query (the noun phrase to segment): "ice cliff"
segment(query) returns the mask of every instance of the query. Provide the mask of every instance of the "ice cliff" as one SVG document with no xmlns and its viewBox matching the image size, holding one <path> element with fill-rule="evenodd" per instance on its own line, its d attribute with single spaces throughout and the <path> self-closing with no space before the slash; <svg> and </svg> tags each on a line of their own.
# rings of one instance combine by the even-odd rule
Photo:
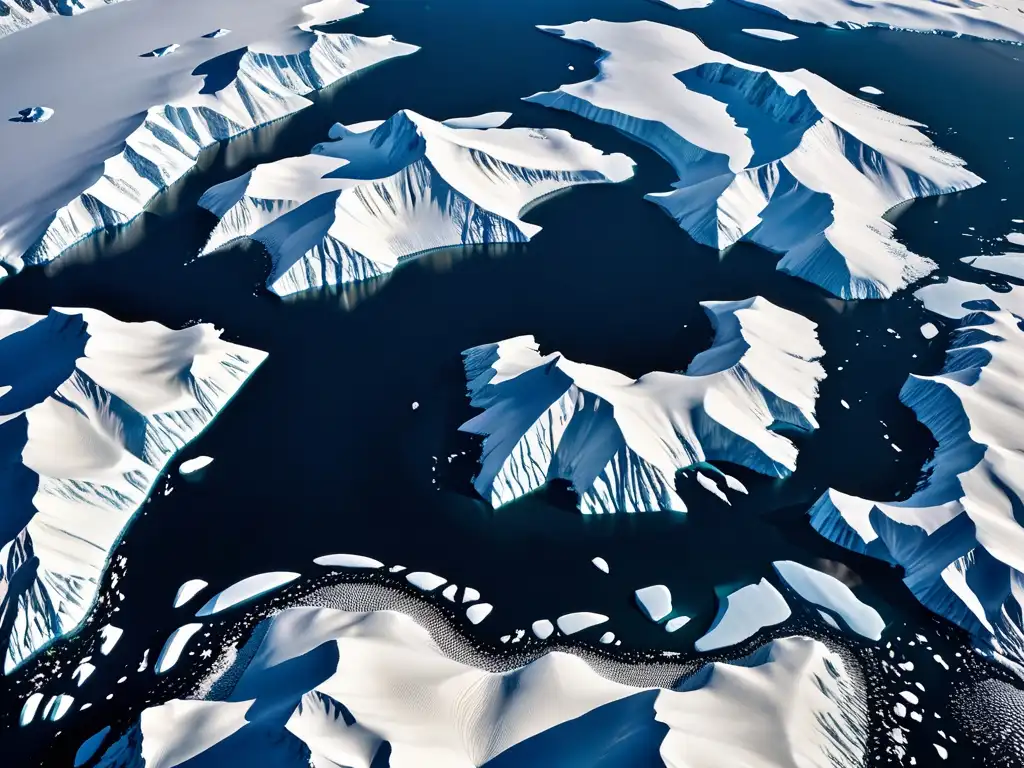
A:
<svg viewBox="0 0 1024 768">
<path fill-rule="evenodd" d="M 281 296 L 318 286 L 351 282 L 388 273 L 403 259 L 427 250 L 457 245 L 527 241 L 541 229 L 520 219 L 523 210 L 546 195 L 577 184 L 620 181 L 632 176 L 632 160 L 621 154 L 607 155 L 562 131 L 521 128 L 502 129 L 507 112 L 440 123 L 410 111 L 400 111 L 383 123 L 366 123 L 348 127 L 335 124 L 329 142 L 318 144 L 310 155 L 267 164 L 209 190 L 199 203 L 221 219 L 201 253 L 205 255 L 239 238 L 248 237 L 264 245 L 273 260 L 267 287 Z"/>
<path fill-rule="evenodd" d="M 728 461 L 774 477 L 787 477 L 796 466 L 797 448 L 777 428 L 816 429 L 814 414 L 818 383 L 825 375 L 814 323 L 757 297 L 738 302 L 707 302 L 703 305 L 716 333 L 711 347 L 694 358 L 685 374 L 653 372 L 634 380 L 614 371 L 567 360 L 557 351 L 543 356 L 531 335 L 468 349 L 463 354 L 471 404 L 484 411 L 461 426 L 462 431 L 484 436 L 482 459 L 475 481 L 476 490 L 497 508 L 555 478 L 567 481 L 580 497 L 580 508 L 584 513 L 637 512 L 655 510 L 686 510 L 674 487 L 677 471 L 698 467 L 717 473 L 707 462 Z M 737 481 L 725 476 L 726 487 L 735 488 Z"/>
<path fill-rule="evenodd" d="M 944 368 L 937 376 L 912 376 L 903 387 L 900 398 L 932 432 L 938 444 L 933 458 L 926 464 L 918 490 L 907 500 L 890 502 L 864 500 L 833 489 L 825 493 L 810 511 L 811 524 L 823 535 L 846 548 L 887 560 L 904 568 L 906 584 L 923 605 L 973 633 L 981 647 L 1019 661 L 1024 660 L 1022 609 L 1024 602 L 1024 483 L 1024 393 L 1019 386 L 1024 373 L 1024 332 L 1017 316 L 998 309 L 967 314 L 952 334 Z"/>
<path fill-rule="evenodd" d="M 176 331 L 154 323 L 122 323 L 94 310 L 53 310 L 45 317 L 0 310 L 0 483 L 5 508 L 0 524 L 0 650 L 6 643 L 5 667 L 8 671 L 53 639 L 73 629 L 84 617 L 96 596 L 101 572 L 123 529 L 147 497 L 152 486 L 174 454 L 202 432 L 264 359 L 264 353 L 222 341 L 213 326 L 199 325 Z"/>
<path fill-rule="evenodd" d="M 618 129 L 660 153 L 679 175 L 673 191 L 647 195 L 698 242 L 720 250 L 744 240 L 781 254 L 778 269 L 816 284 L 842 299 L 885 298 L 934 269 L 932 261 L 911 252 L 894 238 L 895 227 L 882 217 L 891 208 L 911 199 L 968 189 L 983 182 L 960 159 L 935 147 L 914 123 L 849 94 L 809 71 L 777 72 L 746 64 L 710 49 L 693 33 L 650 22 L 614 23 L 595 20 L 541 29 L 602 51 L 597 78 L 528 97 L 528 101 L 571 112 Z"/>
</svg>

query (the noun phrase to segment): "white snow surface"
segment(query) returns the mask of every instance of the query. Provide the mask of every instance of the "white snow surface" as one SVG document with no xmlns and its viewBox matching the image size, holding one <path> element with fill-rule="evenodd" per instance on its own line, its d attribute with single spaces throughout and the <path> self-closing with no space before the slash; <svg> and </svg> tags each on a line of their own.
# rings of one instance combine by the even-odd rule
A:
<svg viewBox="0 0 1024 768">
<path fill-rule="evenodd" d="M 318 565 L 325 566 L 352 568 L 357 568 L 378 569 L 383 567 L 384 563 L 375 559 L 360 555 L 340 553 L 315 558 L 314 563 Z"/>
<path fill-rule="evenodd" d="M 983 284 L 967 282 L 949 276 L 945 282 L 928 284 L 914 292 L 914 296 L 929 310 L 950 319 L 961 319 L 979 309 L 990 308 L 1000 308 L 1024 318 L 1024 287 L 1012 285 L 1008 292 L 997 291 Z M 995 271 L 996 263 L 991 263 L 986 267 L 990 271 Z"/>
<path fill-rule="evenodd" d="M 207 581 L 200 579 L 192 579 L 183 583 L 178 589 L 172 607 L 177 608 L 187 603 L 208 585 Z"/>
<path fill-rule="evenodd" d="M 632 176 L 633 161 L 621 154 L 607 155 L 559 130 L 500 127 L 511 114 L 497 113 L 438 122 L 405 109 L 385 121 L 332 127 L 329 141 L 315 146 L 311 154 L 262 165 L 238 178 L 213 187 L 198 202 L 220 218 L 201 253 L 206 255 L 240 238 L 250 238 L 265 246 L 273 263 L 266 287 L 281 296 L 319 286 L 349 283 L 389 273 L 403 260 L 432 249 L 471 244 L 527 241 L 541 229 L 519 218 L 531 204 L 557 191 L 579 184 L 622 181 Z"/>
<path fill-rule="evenodd" d="M 528 97 L 528 101 L 572 112 L 616 128 L 658 151 L 673 167 L 679 178 L 673 191 L 648 195 L 698 242 L 722 250 L 743 239 L 783 255 L 777 268 L 820 286 L 842 299 L 885 298 L 935 269 L 932 261 L 909 251 L 893 237 L 896 228 L 882 218 L 894 206 L 916 198 L 964 190 L 983 182 L 958 158 L 935 147 L 917 124 L 843 91 L 810 71 L 777 72 L 741 62 L 706 47 L 696 34 L 651 22 L 614 23 L 592 20 L 542 30 L 603 50 L 597 78 Z"/>
<path fill-rule="evenodd" d="M 276 589 L 299 578 L 300 574 L 293 572 L 267 572 L 248 577 L 237 582 L 215 595 L 197 611 L 196 617 L 203 617 L 216 614 L 242 603 L 256 598 Z"/>
<path fill-rule="evenodd" d="M 849 587 L 841 581 L 830 575 L 793 561 L 775 561 L 772 566 L 782 580 L 802 598 L 842 619 L 851 630 L 871 640 L 878 641 L 885 627 L 885 622 L 877 611 L 857 598 Z"/>
<path fill-rule="evenodd" d="M 0 425 L 13 436 L 0 460 L 5 487 L 16 489 L 5 498 L 4 523 L 0 523 L 0 592 L 7 590 L 14 621 L 4 667 L 8 671 L 53 639 L 71 630 L 82 620 L 96 596 L 101 570 L 122 532 L 174 455 L 201 433 L 266 357 L 262 352 L 222 341 L 218 330 L 204 324 L 175 331 L 155 323 L 124 323 L 91 309 L 54 309 L 45 317 L 7 310 L 0 312 Z M 31 565 L 39 558 L 34 578 L 16 579 L 20 568 Z M 38 486 L 16 480 L 23 474 L 38 479 Z"/>
<path fill-rule="evenodd" d="M 999 274 L 1013 277 L 1024 280 L 1024 253 L 1016 252 L 999 254 L 965 257 L 960 260 L 980 270 L 985 270 Z"/>
<path fill-rule="evenodd" d="M 183 462 L 179 467 L 179 474 L 186 475 L 196 473 L 210 465 L 215 460 L 211 457 L 207 456 L 199 456 Z"/>
<path fill-rule="evenodd" d="M 763 578 L 759 583 L 745 586 L 733 592 L 720 601 L 718 613 L 709 631 L 694 643 L 697 651 L 706 652 L 738 644 L 752 637 L 763 628 L 779 624 L 788 619 L 791 614 L 789 605 L 779 592 Z"/>
<path fill-rule="evenodd" d="M 746 28 L 741 31 L 747 34 L 758 37 L 775 41 L 788 41 L 797 39 L 796 35 L 772 29 L 756 28 Z"/>
<path fill-rule="evenodd" d="M 43 24 L 0 38 L 0 60 L 17 69 L 17 77 L 5 78 L 0 98 L 0 114 L 13 114 L 27 104 L 45 104 L 56 111 L 52 119 L 31 129 L 0 120 L 0 161 L 6 184 L 20 193 L 0 198 L 0 278 L 27 265 L 51 261 L 76 242 L 101 229 L 123 225 L 139 215 L 154 196 L 192 170 L 203 148 L 281 119 L 312 104 L 306 95 L 373 65 L 418 50 L 388 37 L 362 38 L 349 34 L 312 31 L 313 26 L 360 13 L 365 7 L 354 0 L 133 0 L 70 19 Z M 170 40 L 181 45 L 171 56 L 143 57 L 140 53 L 167 45 Z M 233 35 L 217 38 L 204 37 L 217 22 L 231 21 Z M 68 62 L 75 62 L 83 74 L 69 77 Z"/>
<path fill-rule="evenodd" d="M 667 586 L 659 584 L 637 589 L 634 594 L 635 600 L 645 615 L 654 622 L 659 622 L 672 612 L 672 598 L 670 590 Z"/>
<path fill-rule="evenodd" d="M 1024 43 L 1024 16 L 1021 12 L 1019 0 L 883 0 L 735 0 L 739 4 L 783 16 L 794 21 L 825 25 L 836 28 L 853 29 L 876 26 L 910 31 L 972 37 L 1020 44 Z"/>
<path fill-rule="evenodd" d="M 474 482 L 477 491 L 497 508 L 555 479 L 567 480 L 577 492 L 583 513 L 633 512 L 687 509 L 674 489 L 677 471 L 698 466 L 718 472 L 706 462 L 729 461 L 773 477 L 787 477 L 796 466 L 797 450 L 791 441 L 770 427 L 783 423 L 799 430 L 816 429 L 814 412 L 819 382 L 826 374 L 817 359 L 824 354 L 811 321 L 757 297 L 743 301 L 702 303 L 715 331 L 713 346 L 693 359 L 685 374 L 653 372 L 634 380 L 612 370 L 570 361 L 557 352 L 541 355 L 533 336 L 523 336 L 466 350 L 463 354 L 471 404 L 484 410 L 459 428 L 485 437 L 480 468 Z"/>
<path fill-rule="evenodd" d="M 190 623 L 177 628 L 173 631 L 166 641 L 159 655 L 154 668 L 155 674 L 163 674 L 167 672 L 177 663 L 189 640 L 203 627 L 203 623 Z"/>
<path fill-rule="evenodd" d="M 935 376 L 910 376 L 899 397 L 932 432 L 938 444 L 934 456 L 923 469 L 924 482 L 910 498 L 897 502 L 873 501 L 852 496 L 833 489 L 822 496 L 810 511 L 811 523 L 823 535 L 846 548 L 896 563 L 904 568 L 906 584 L 923 605 L 973 633 L 978 644 L 1018 663 L 1024 660 L 1024 587 L 1024 528 L 1019 513 L 1024 487 L 1024 397 L 1019 383 L 1024 377 L 1024 335 L 1017 315 L 1000 309 L 970 313 L 951 334 L 944 369 Z"/>
<path fill-rule="evenodd" d="M 362 614 L 315 608 L 291 608 L 270 619 L 228 700 L 175 700 L 142 711 L 133 739 L 124 739 L 107 751 L 124 765 L 171 768 L 194 758 L 235 765 L 299 765 L 292 757 L 300 753 L 302 765 L 369 767 L 387 743 L 390 768 L 465 768 L 534 765 L 554 749 L 565 764 L 630 768 L 636 755 L 617 745 L 624 729 L 650 732 L 666 766 L 742 765 L 748 768 L 855 768 L 864 758 L 867 713 L 864 694 L 840 657 L 815 640 L 796 638 L 776 641 L 736 664 L 710 664 L 672 691 L 634 687 L 604 679 L 578 657 L 554 651 L 520 668 L 496 674 L 447 658 L 424 629 L 407 616 L 389 612 Z"/>
<path fill-rule="evenodd" d="M 57 16 L 72 16 L 120 2 L 125 0 L 7 0 L 1 4 L 7 13 L 0 15 L 0 38 Z"/>
</svg>

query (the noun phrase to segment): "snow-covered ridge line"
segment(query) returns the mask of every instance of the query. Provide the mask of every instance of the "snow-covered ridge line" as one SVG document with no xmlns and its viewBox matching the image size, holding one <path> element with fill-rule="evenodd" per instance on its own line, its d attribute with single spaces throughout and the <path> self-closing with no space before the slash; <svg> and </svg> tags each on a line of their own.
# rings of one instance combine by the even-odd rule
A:
<svg viewBox="0 0 1024 768">
<path fill-rule="evenodd" d="M 58 16 L 71 16 L 127 0 L 0 0 L 0 38 Z"/>
<path fill-rule="evenodd" d="M 944 369 L 934 377 L 912 376 L 903 387 L 901 399 L 934 434 L 938 444 L 933 458 L 924 466 L 922 485 L 908 500 L 893 502 L 870 501 L 831 490 L 821 497 L 810 512 L 811 523 L 822 535 L 847 548 L 901 565 L 906 570 L 905 581 L 922 604 L 974 634 L 981 648 L 1024 662 L 1024 588 L 1024 519 L 1020 514 L 1024 473 L 1024 399 L 1019 383 L 1024 375 L 1024 332 L 1017 316 L 1002 310 L 969 313 L 952 334 Z"/>
<path fill-rule="evenodd" d="M 500 128 L 511 114 L 499 113 L 438 122 L 404 109 L 385 121 L 332 127 L 330 141 L 316 145 L 311 154 L 262 165 L 242 176 L 211 188 L 198 203 L 220 218 L 201 254 L 206 255 L 244 236 L 265 245 L 273 264 L 266 287 L 281 296 L 319 286 L 342 284 L 387 274 L 403 259 L 437 248 L 474 244 L 528 241 L 540 228 L 519 219 L 525 209 L 551 193 L 579 184 L 623 181 L 632 175 L 633 161 L 621 154 L 607 155 L 559 130 Z"/>
<path fill-rule="evenodd" d="M 782 255 L 778 269 L 816 284 L 842 299 L 885 298 L 935 269 L 932 261 L 911 252 L 894 238 L 895 227 L 883 218 L 890 209 L 912 199 L 964 190 L 983 182 L 956 157 L 937 148 L 915 123 L 847 93 L 809 71 L 778 72 L 747 64 L 710 49 L 691 32 L 649 22 L 614 23 L 592 20 L 541 30 L 601 50 L 598 77 L 528 97 L 527 101 L 568 111 L 616 128 L 657 151 L 672 165 L 679 178 L 671 192 L 649 194 L 646 198 L 662 207 L 695 241 L 720 250 L 745 240 Z"/>
<path fill-rule="evenodd" d="M 852 30 L 868 27 L 881 27 L 895 30 L 968 37 L 1024 45 L 1024 15 L 1020 10 L 1020 4 L 1014 0 L 889 0 L 732 0 L 738 4 L 795 21 Z"/>
<path fill-rule="evenodd" d="M 0 638 L 0 650 L 6 645 L 5 670 L 10 670 L 57 637 L 73 630 L 82 620 L 96 597 L 101 573 L 124 528 L 148 496 L 156 480 L 175 454 L 203 431 L 266 357 L 262 352 L 220 340 L 220 332 L 207 324 L 174 331 L 155 323 L 123 323 L 93 309 L 53 310 L 45 317 L 0 310 L 0 369 L 7 373 L 0 391 L 0 429 L 3 433 L 0 483 L 5 489 L 5 513 L 0 525 L 0 591 L 4 616 L 12 619 L 10 636 Z"/>
<path fill-rule="evenodd" d="M 694 358 L 685 374 L 653 372 L 634 380 L 613 371 L 570 361 L 557 352 L 542 356 L 531 335 L 469 349 L 463 353 L 471 404 L 484 410 L 459 428 L 485 437 L 481 464 L 474 482 L 477 491 L 497 508 L 555 479 L 565 480 L 577 491 L 583 513 L 632 512 L 687 509 L 674 488 L 677 471 L 697 467 L 721 478 L 728 489 L 744 491 L 738 481 L 719 472 L 707 462 L 725 460 L 774 477 L 787 477 L 796 466 L 797 448 L 776 430 L 781 423 L 803 431 L 817 428 L 814 411 L 819 381 L 825 377 L 814 322 L 757 297 L 738 302 L 705 302 L 703 306 L 716 332 L 712 346 Z"/>
</svg>

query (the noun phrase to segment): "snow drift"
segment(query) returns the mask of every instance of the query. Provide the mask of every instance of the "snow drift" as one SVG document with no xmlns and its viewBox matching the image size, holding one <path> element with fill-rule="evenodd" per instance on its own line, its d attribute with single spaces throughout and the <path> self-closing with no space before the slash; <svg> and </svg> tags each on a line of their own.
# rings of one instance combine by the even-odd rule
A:
<svg viewBox="0 0 1024 768">
<path fill-rule="evenodd" d="M 694 358 L 685 374 L 653 372 L 634 380 L 610 370 L 573 362 L 556 352 L 541 356 L 532 335 L 467 349 L 463 354 L 471 404 L 484 411 L 459 427 L 463 431 L 484 436 L 483 452 L 474 487 L 497 508 L 553 479 L 566 480 L 579 495 L 581 511 L 588 513 L 632 512 L 687 509 L 675 491 L 676 472 L 698 466 L 717 473 L 707 462 L 729 461 L 770 476 L 787 477 L 796 466 L 797 448 L 777 430 L 782 425 L 806 431 L 817 428 L 814 412 L 818 383 L 826 375 L 818 359 L 823 353 L 811 321 L 758 297 L 736 302 L 705 302 L 703 306 L 716 332 L 712 346 Z M 723 478 L 730 489 L 739 485 L 732 477 Z"/>
<path fill-rule="evenodd" d="M 0 199 L 0 276 L 56 258 L 67 248 L 96 231 L 128 224 L 159 193 L 193 169 L 202 150 L 302 110 L 313 103 L 305 96 L 376 64 L 418 50 L 389 37 L 369 38 L 316 31 L 313 26 L 356 14 L 366 7 L 353 0 L 325 0 L 307 5 L 300 0 L 175 0 L 131 0 L 65 23 L 42 24 L 0 40 L 0 58 L 18 63 L 17 76 L 5 81 L 0 106 L 11 113 L 27 104 L 46 104 L 56 112 L 51 120 L 30 132 L 12 122 L 0 121 L 0 162 L 7 184 L 20 193 Z M 145 58 L 139 55 L 166 45 L 170 40 L 180 45 L 171 56 Z M 232 21 L 233 34 L 225 37 L 203 37 L 220 21 Z M 85 61 L 87 76 L 68 78 L 67 61 Z"/>
<path fill-rule="evenodd" d="M 935 147 L 914 123 L 849 94 L 807 70 L 776 72 L 743 63 L 708 48 L 694 33 L 649 22 L 614 23 L 595 20 L 541 29 L 602 50 L 597 78 L 528 97 L 528 101 L 568 111 L 614 127 L 659 152 L 680 176 L 673 191 L 647 195 L 698 242 L 720 250 L 746 240 L 783 255 L 777 267 L 845 299 L 885 298 L 934 269 L 934 264 L 894 240 L 895 227 L 882 217 L 892 207 L 912 199 L 968 189 L 983 182 L 960 159 Z"/>
<path fill-rule="evenodd" d="M 389 612 L 363 614 L 316 608 L 291 608 L 266 621 L 250 649 L 243 648 L 238 658 L 250 658 L 230 691 L 217 700 L 175 700 L 143 711 L 135 726 L 108 748 L 100 764 L 108 768 L 169 768 L 193 759 L 195 765 L 271 764 L 283 767 L 342 765 L 360 768 L 387 764 L 393 768 L 506 768 L 525 765 L 600 765 L 615 768 L 661 763 L 672 768 L 717 764 L 768 768 L 785 764 L 813 768 L 855 768 L 864 760 L 867 710 L 857 674 L 819 642 L 803 638 L 779 639 L 739 662 L 710 664 L 672 690 L 633 687 L 603 678 L 580 658 L 554 651 L 522 667 L 497 674 L 446 657 L 424 628 L 405 615 Z"/>
<path fill-rule="evenodd" d="M 266 286 L 281 296 L 313 287 L 351 282 L 389 273 L 400 260 L 424 251 L 448 246 L 529 240 L 541 228 L 520 220 L 521 211 L 546 195 L 577 184 L 620 181 L 632 176 L 632 161 L 622 154 L 607 155 L 559 130 L 499 129 L 510 115 L 502 113 L 440 123 L 410 111 L 400 111 L 385 122 L 332 127 L 330 142 L 318 144 L 310 155 L 259 166 L 243 176 L 211 188 L 199 202 L 221 219 L 202 251 L 203 256 L 239 238 L 248 237 L 264 245 L 274 263 Z"/>
<path fill-rule="evenodd" d="M 10 635 L 0 638 L 0 649 L 6 643 L 5 667 L 8 671 L 53 639 L 73 629 L 82 620 L 96 596 L 100 574 L 121 533 L 173 456 L 203 431 L 266 357 L 262 352 L 222 341 L 213 326 L 199 325 L 175 331 L 154 323 L 123 323 L 92 309 L 54 310 L 44 317 L 7 310 L 0 311 L 0 369 L 6 373 L 0 388 L 0 494 L 5 502 L 0 524 L 0 624 Z"/>
<path fill-rule="evenodd" d="M 973 633 L 981 647 L 1020 661 L 1024 660 L 1024 632 L 1021 613 L 1024 600 L 1024 518 L 1022 499 L 1024 471 L 1024 395 L 1019 385 L 1024 373 L 1024 332 L 1017 316 L 999 309 L 968 314 L 953 332 L 943 370 L 936 377 L 911 376 L 902 389 L 901 400 L 915 411 L 920 421 L 931 430 L 938 444 L 933 458 L 926 464 L 919 488 L 908 500 L 892 502 L 870 501 L 829 489 L 810 511 L 812 525 L 823 535 L 844 547 L 898 564 L 905 569 L 905 582 L 923 605 Z"/>
</svg>

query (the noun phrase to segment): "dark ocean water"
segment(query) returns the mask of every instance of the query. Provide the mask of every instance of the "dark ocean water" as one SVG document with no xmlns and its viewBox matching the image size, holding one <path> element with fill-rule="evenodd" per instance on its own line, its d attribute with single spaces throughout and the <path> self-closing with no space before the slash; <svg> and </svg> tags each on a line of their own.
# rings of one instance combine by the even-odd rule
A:
<svg viewBox="0 0 1024 768">
<path fill-rule="evenodd" d="M 582 610 L 606 613 L 624 646 L 684 650 L 715 616 L 715 595 L 768 574 L 773 559 L 840 560 L 857 572 L 859 594 L 892 621 L 931 626 L 892 568 L 851 556 L 817 537 L 803 519 L 808 506 L 828 487 L 877 499 L 909 496 L 935 444 L 897 395 L 908 373 L 933 374 L 941 366 L 946 333 L 925 342 L 917 328 L 930 319 L 907 291 L 886 302 L 842 302 L 775 270 L 776 256 L 744 244 L 723 255 L 696 244 L 642 194 L 667 190 L 675 175 L 657 155 L 607 127 L 520 101 L 523 96 L 593 76 L 595 52 L 538 32 L 533 26 L 591 18 L 656 20 L 696 31 L 712 47 L 744 61 L 782 70 L 808 67 L 851 93 L 868 84 L 884 90 L 875 103 L 929 125 L 936 143 L 961 156 L 989 183 L 967 193 L 915 203 L 898 215 L 899 239 L 941 264 L 942 274 L 969 275 L 958 258 L 997 249 L 978 240 L 1007 233 L 1011 218 L 1024 218 L 1022 48 L 876 30 L 847 32 L 790 24 L 720 0 L 706 10 L 678 12 L 645 0 L 524 0 L 510 4 L 466 0 L 376 0 L 367 12 L 338 26 L 361 35 L 389 34 L 424 48 L 323 92 L 306 112 L 207 153 L 199 170 L 160 198 L 144 216 L 123 230 L 91 239 L 46 269 L 31 269 L 0 284 L 0 307 L 43 313 L 51 306 L 97 308 L 126 321 L 156 320 L 174 328 L 202 320 L 226 329 L 225 338 L 269 352 L 269 359 L 211 428 L 179 458 L 208 453 L 216 460 L 198 483 L 171 474 L 172 495 L 156 494 L 131 526 L 119 551 L 129 560 L 115 623 L 126 630 L 116 652 L 132 670 L 147 647 L 153 660 L 167 634 L 192 614 L 170 609 L 176 589 L 185 579 L 205 578 L 210 594 L 254 573 L 283 569 L 316 575 L 312 557 L 348 551 L 434 573 L 480 590 L 495 611 L 476 631 L 490 640 L 539 619 Z M 797 474 L 783 482 L 737 472 L 752 493 L 731 507 L 682 481 L 690 513 L 585 517 L 539 494 L 496 512 L 469 491 L 477 444 L 455 430 L 470 415 L 458 353 L 471 346 L 531 332 L 545 349 L 632 375 L 682 368 L 710 342 L 711 331 L 698 302 L 759 295 L 817 321 L 828 373 L 818 403 L 819 431 L 803 438 Z M 636 176 L 625 184 L 580 188 L 546 201 L 526 217 L 544 228 L 531 244 L 439 251 L 412 261 L 377 283 L 280 299 L 262 289 L 269 266 L 259 247 L 247 246 L 191 262 L 216 221 L 194 204 L 205 189 L 265 161 L 308 152 L 333 123 L 385 118 L 404 107 L 437 119 L 512 110 L 512 125 L 562 128 L 608 152 L 624 152 L 638 161 Z M 73 752 L 82 738 L 150 698 L 151 675 L 139 676 L 105 702 L 121 667 L 105 663 L 76 695 L 93 710 L 15 734 L 17 714 L 37 666 L 31 662 L 0 686 L 0 727 L 24 765 L 35 764 L 58 730 Z M 657 582 L 670 586 L 678 611 L 697 618 L 672 636 L 645 620 L 632 604 L 632 590 Z M 783 44 L 742 34 L 742 27 L 772 27 L 800 35 Z M 54 648 L 57 656 L 90 641 L 91 628 Z M 612 564 L 608 577 L 589 564 L 599 554 Z"/>
</svg>

